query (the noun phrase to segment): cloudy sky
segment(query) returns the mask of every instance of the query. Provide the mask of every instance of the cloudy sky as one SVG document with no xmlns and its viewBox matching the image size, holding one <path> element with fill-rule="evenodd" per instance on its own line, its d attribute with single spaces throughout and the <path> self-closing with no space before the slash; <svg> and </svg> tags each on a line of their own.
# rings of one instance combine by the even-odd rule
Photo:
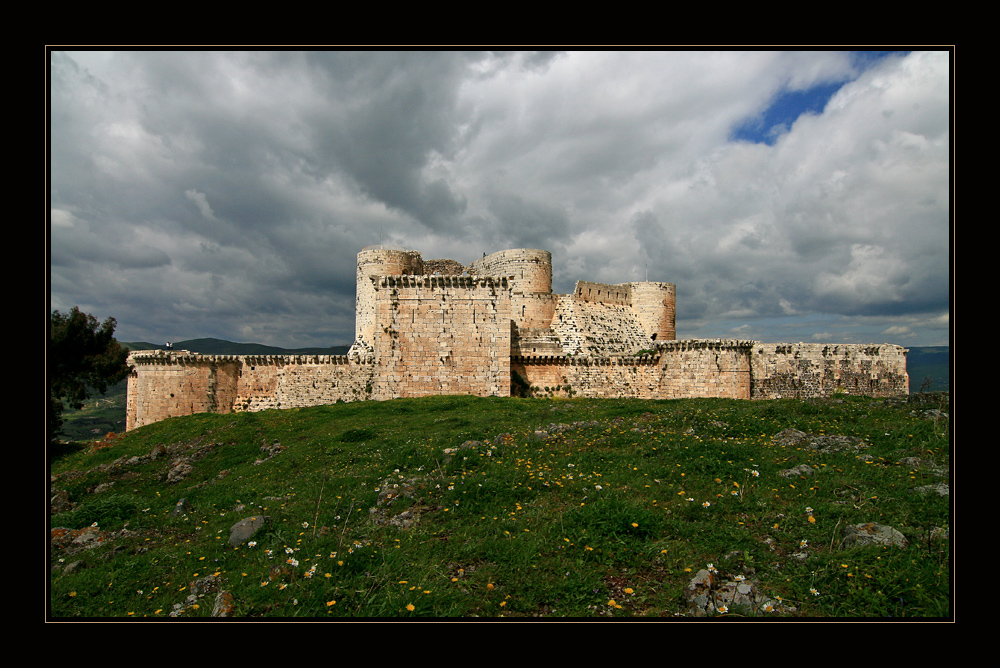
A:
<svg viewBox="0 0 1000 668">
<path fill-rule="evenodd" d="M 65 312 L 75 305 L 101 319 L 115 317 L 118 340 L 159 342 L 209 337 L 287 347 L 347 345 L 353 340 L 356 253 L 380 241 L 421 251 L 425 259 L 471 260 L 506 248 L 540 248 L 553 252 L 554 292 L 569 293 L 578 279 L 614 283 L 647 280 L 677 284 L 677 338 L 744 338 L 768 342 L 897 343 L 904 346 L 949 345 L 951 58 L 949 52 L 416 52 L 52 52 L 50 74 L 50 307 Z"/>
</svg>

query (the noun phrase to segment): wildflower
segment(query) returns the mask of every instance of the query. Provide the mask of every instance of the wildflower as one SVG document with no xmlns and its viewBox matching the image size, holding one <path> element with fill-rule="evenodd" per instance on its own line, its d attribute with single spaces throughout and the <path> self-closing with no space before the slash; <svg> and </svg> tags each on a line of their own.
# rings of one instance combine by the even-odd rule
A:
<svg viewBox="0 0 1000 668">
<path fill-rule="evenodd" d="M 331 600 L 326 603 L 327 608 L 336 604 L 336 600 Z"/>
<path fill-rule="evenodd" d="M 635 591 L 631 588 L 626 588 L 622 591 L 627 594 L 633 594 L 634 592 Z"/>
<path fill-rule="evenodd" d="M 415 610 L 415 606 L 411 603 L 412 604 L 407 604 L 406 609 L 411 612 Z"/>
<path fill-rule="evenodd" d="M 738 575 L 734 576 L 734 578 L 737 582 L 741 582 L 745 581 L 745 576 L 741 575 Z"/>
<path fill-rule="evenodd" d="M 303 528 L 308 528 L 309 524 L 308 522 L 303 522 L 302 525 Z"/>
<path fill-rule="evenodd" d="M 712 573 L 717 573 L 717 570 L 712 563 L 708 563 L 710 564 L 707 564 L 707 570 Z"/>
<path fill-rule="evenodd" d="M 804 539 L 800 541 L 800 545 L 799 546 L 800 548 L 804 548 L 808 546 L 807 545 L 808 541 Z"/>
<path fill-rule="evenodd" d="M 763 610 L 766 612 L 772 612 L 775 610 L 774 609 L 773 605 L 769 602 L 763 606 Z"/>
<path fill-rule="evenodd" d="M 633 528 L 637 528 L 639 526 L 638 523 L 633 522 L 631 525 Z"/>
<path fill-rule="evenodd" d="M 707 508 L 711 506 L 710 502 L 707 501 L 702 504 L 702 506 Z"/>
<path fill-rule="evenodd" d="M 604 488 L 600 485 L 595 485 L 595 489 L 599 491 L 603 489 Z"/>
<path fill-rule="evenodd" d="M 718 612 L 725 614 L 728 612 L 728 608 L 726 605 L 722 605 L 718 607 Z"/>
<path fill-rule="evenodd" d="M 819 596 L 821 594 L 814 588 L 810 588 L 810 592 L 815 596 Z"/>
<path fill-rule="evenodd" d="M 257 543 L 255 542 L 257 541 L 250 541 L 248 544 L 249 547 L 255 547 Z"/>
</svg>

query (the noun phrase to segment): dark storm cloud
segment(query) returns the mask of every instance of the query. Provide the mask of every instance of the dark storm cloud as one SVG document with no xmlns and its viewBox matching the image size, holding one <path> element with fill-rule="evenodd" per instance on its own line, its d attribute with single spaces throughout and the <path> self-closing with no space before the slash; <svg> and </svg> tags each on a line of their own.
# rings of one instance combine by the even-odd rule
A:
<svg viewBox="0 0 1000 668">
<path fill-rule="evenodd" d="M 555 290 L 567 293 L 575 280 L 675 282 L 678 287 L 679 330 L 690 336 L 738 332 L 788 332 L 789 322 L 832 317 L 855 337 L 891 334 L 904 343 L 947 336 L 948 299 L 949 117 L 947 54 L 919 53 L 863 58 L 841 53 L 686 52 L 416 52 L 146 52 L 103 54 L 53 52 L 51 60 L 51 295 L 53 307 L 89 306 L 101 316 L 114 315 L 126 340 L 209 336 L 290 346 L 345 344 L 353 338 L 355 258 L 361 247 L 385 241 L 468 263 L 483 253 L 521 246 L 553 251 Z M 740 128 L 773 117 L 781 127 L 761 142 L 730 140 Z M 800 115 L 773 106 L 802 97 L 813 106 Z"/>
</svg>

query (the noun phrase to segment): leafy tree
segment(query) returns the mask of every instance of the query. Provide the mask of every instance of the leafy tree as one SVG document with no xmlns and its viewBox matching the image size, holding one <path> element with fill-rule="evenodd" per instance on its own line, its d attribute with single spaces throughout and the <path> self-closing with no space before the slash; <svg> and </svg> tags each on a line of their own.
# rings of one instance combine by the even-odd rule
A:
<svg viewBox="0 0 1000 668">
<path fill-rule="evenodd" d="M 50 343 L 48 353 L 48 364 L 50 399 L 48 418 L 49 441 L 54 441 L 62 426 L 62 414 L 66 407 L 79 409 L 94 390 L 104 395 L 108 387 L 124 379 L 129 372 L 125 362 L 129 352 L 113 338 L 116 320 L 109 317 L 102 324 L 91 315 L 82 313 L 75 305 L 67 315 L 53 310 L 50 319 Z"/>
</svg>

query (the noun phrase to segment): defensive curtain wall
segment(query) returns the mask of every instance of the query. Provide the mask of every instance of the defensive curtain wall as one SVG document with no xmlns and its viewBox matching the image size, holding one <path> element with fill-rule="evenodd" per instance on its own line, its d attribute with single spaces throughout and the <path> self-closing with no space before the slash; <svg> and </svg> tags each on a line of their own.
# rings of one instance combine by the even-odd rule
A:
<svg viewBox="0 0 1000 668">
<path fill-rule="evenodd" d="M 552 294 L 551 254 L 544 250 L 514 249 L 485 256 L 468 266 L 449 260 L 423 260 L 419 252 L 381 246 L 364 248 L 357 259 L 356 339 L 347 356 L 211 356 L 182 351 L 134 351 L 129 358 L 127 430 L 170 417 L 203 412 L 225 413 L 443 394 L 671 398 L 700 397 L 749 398 L 815 397 L 838 393 L 887 396 L 907 393 L 906 350 L 896 345 L 771 344 L 738 340 L 675 340 L 675 285 L 667 283 L 637 282 L 614 285 L 580 281 L 569 295 Z"/>
</svg>

